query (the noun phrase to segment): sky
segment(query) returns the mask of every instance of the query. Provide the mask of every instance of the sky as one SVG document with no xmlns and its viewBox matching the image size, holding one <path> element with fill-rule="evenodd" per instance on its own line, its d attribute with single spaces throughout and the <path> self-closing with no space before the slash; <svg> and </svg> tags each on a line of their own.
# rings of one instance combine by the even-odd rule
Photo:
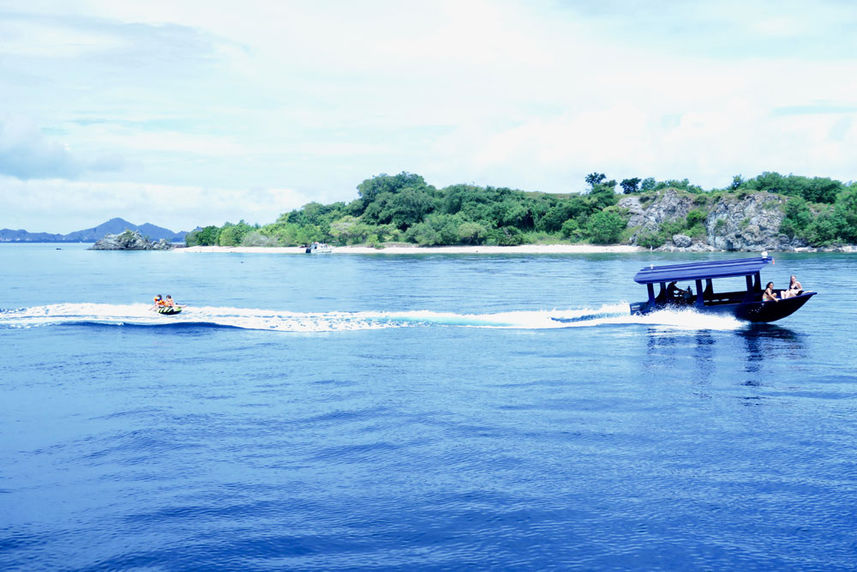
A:
<svg viewBox="0 0 857 572">
<path fill-rule="evenodd" d="M 583 191 L 586 173 L 603 172 L 610 178 L 688 179 L 706 189 L 726 187 L 737 173 L 748 179 L 766 171 L 857 180 L 857 6 L 848 0 L 793 1 L 481 0 L 242 1 L 0 0 L 0 228 L 65 233 L 94 226 L 117 215 L 139 225 L 148 222 L 178 231 L 230 221 L 265 224 L 308 202 L 353 201 L 360 182 L 382 173 L 416 172 L 437 188 L 461 183 L 557 193 Z"/>
</svg>

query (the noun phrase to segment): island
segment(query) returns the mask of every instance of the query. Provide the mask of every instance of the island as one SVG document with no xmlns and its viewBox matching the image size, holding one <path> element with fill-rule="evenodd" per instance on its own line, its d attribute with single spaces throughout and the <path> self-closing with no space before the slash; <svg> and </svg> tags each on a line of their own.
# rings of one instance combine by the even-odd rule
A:
<svg viewBox="0 0 857 572">
<path fill-rule="evenodd" d="M 609 246 L 651 250 L 708 251 L 857 251 L 857 183 L 845 183 L 825 177 L 807 177 L 767 172 L 747 180 L 737 174 L 725 188 L 705 190 L 685 180 L 624 179 L 619 183 L 596 171 L 585 178 L 587 187 L 578 192 L 559 194 L 460 184 L 437 189 L 416 174 L 404 172 L 397 175 L 380 174 L 357 185 L 358 197 L 351 202 L 311 203 L 281 215 L 273 222 L 265 225 L 227 222 L 222 226 L 204 226 L 185 235 L 187 247 L 221 247 L 249 249 L 257 247 L 299 248 L 317 241 L 332 244 L 339 250 L 442 247 L 484 252 L 497 247 L 520 247 L 524 245 L 560 245 L 597 249 Z"/>
</svg>

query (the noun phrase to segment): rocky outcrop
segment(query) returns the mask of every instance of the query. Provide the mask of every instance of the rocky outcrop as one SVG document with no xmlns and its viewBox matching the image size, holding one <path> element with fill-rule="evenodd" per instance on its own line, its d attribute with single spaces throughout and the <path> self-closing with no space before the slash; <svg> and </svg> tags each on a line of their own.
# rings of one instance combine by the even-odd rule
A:
<svg viewBox="0 0 857 572">
<path fill-rule="evenodd" d="M 678 220 L 684 220 L 689 212 L 693 207 L 693 201 L 691 196 L 687 194 L 682 195 L 672 189 L 668 189 L 646 205 L 636 196 L 623 197 L 619 202 L 618 206 L 626 209 L 630 215 L 628 227 L 636 229 L 630 240 L 635 245 L 638 235 L 654 234 L 659 232 L 663 223 Z"/>
<path fill-rule="evenodd" d="M 168 250 L 173 248 L 172 244 L 163 239 L 156 242 L 150 241 L 144 237 L 139 231 L 126 230 L 119 234 L 109 234 L 94 244 L 89 250 Z"/>
<path fill-rule="evenodd" d="M 803 245 L 793 245 L 791 240 L 785 235 L 780 234 L 779 230 L 784 214 L 783 207 L 786 199 L 769 193 L 754 193 L 746 195 L 742 200 L 737 197 L 726 197 L 714 205 L 705 220 L 708 244 L 719 250 L 734 251 L 778 250 L 790 250 L 794 247 Z"/>
<path fill-rule="evenodd" d="M 784 215 L 785 198 L 774 194 L 762 192 L 723 196 L 711 205 L 694 199 L 700 196 L 669 189 L 646 202 L 635 196 L 623 197 L 617 205 L 626 209 L 630 216 L 628 226 L 632 231 L 629 242 L 636 244 L 639 237 L 660 234 L 665 243 L 658 249 L 669 250 L 782 251 L 805 250 L 806 244 L 798 239 L 791 239 L 779 231 Z M 705 236 L 693 239 L 682 232 L 664 237 L 662 224 L 667 223 L 686 223 L 688 213 L 695 208 L 704 213 Z"/>
</svg>

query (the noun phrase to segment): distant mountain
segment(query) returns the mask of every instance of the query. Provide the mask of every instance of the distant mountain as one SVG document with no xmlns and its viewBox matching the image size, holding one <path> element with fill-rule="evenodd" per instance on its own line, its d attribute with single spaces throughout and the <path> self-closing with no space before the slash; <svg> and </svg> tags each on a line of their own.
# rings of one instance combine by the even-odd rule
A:
<svg viewBox="0 0 857 572">
<path fill-rule="evenodd" d="M 139 226 L 120 218 L 114 218 L 95 227 L 65 234 L 39 233 L 31 233 L 25 230 L 0 229 L 0 242 L 96 242 L 108 234 L 118 234 L 126 230 L 136 230 L 149 239 L 155 241 L 162 239 L 172 242 L 184 242 L 186 231 L 177 232 L 148 223 Z"/>
</svg>

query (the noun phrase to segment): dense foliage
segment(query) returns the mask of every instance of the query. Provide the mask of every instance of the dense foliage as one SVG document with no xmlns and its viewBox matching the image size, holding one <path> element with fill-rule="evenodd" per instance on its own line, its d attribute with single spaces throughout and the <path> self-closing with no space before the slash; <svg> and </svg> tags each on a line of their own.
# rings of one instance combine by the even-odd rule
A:
<svg viewBox="0 0 857 572">
<path fill-rule="evenodd" d="M 814 246 L 826 246 L 838 243 L 857 244 L 857 183 L 846 184 L 829 178 L 816 177 L 812 178 L 792 175 L 784 176 L 774 172 L 766 172 L 749 181 L 741 181 L 740 176 L 736 176 L 733 186 L 737 192 L 748 191 L 763 191 L 780 194 L 790 198 L 785 206 L 785 215 L 780 231 L 791 237 L 797 237 Z"/>
<path fill-rule="evenodd" d="M 767 172 L 747 181 L 737 174 L 728 187 L 707 192 L 686 180 L 656 181 L 652 178 L 627 178 L 618 183 L 602 173 L 593 172 L 584 179 L 588 186 L 582 193 L 554 194 L 461 184 L 437 189 L 415 174 L 405 172 L 395 175 L 383 174 L 363 181 L 357 186 L 358 197 L 349 203 L 339 202 L 326 205 L 314 202 L 279 216 L 275 222 L 262 226 L 240 222 L 202 228 L 187 234 L 187 245 L 257 246 L 300 245 L 318 241 L 341 245 L 366 244 L 375 246 L 393 242 L 408 242 L 424 246 L 447 245 L 515 245 L 525 243 L 589 242 L 609 245 L 627 238 L 628 213 L 618 205 L 617 185 L 623 194 L 638 194 L 642 200 L 651 200 L 659 190 L 670 188 L 698 195 L 697 207 L 687 215 L 687 219 L 666 224 L 656 235 L 637 237 L 640 246 L 660 246 L 671 233 L 681 232 L 697 237 L 705 234 L 704 223 L 710 198 L 726 193 L 771 192 L 788 197 L 781 232 L 814 245 L 826 245 L 838 242 L 857 242 L 857 186 L 825 178 L 811 178 Z"/>
</svg>

